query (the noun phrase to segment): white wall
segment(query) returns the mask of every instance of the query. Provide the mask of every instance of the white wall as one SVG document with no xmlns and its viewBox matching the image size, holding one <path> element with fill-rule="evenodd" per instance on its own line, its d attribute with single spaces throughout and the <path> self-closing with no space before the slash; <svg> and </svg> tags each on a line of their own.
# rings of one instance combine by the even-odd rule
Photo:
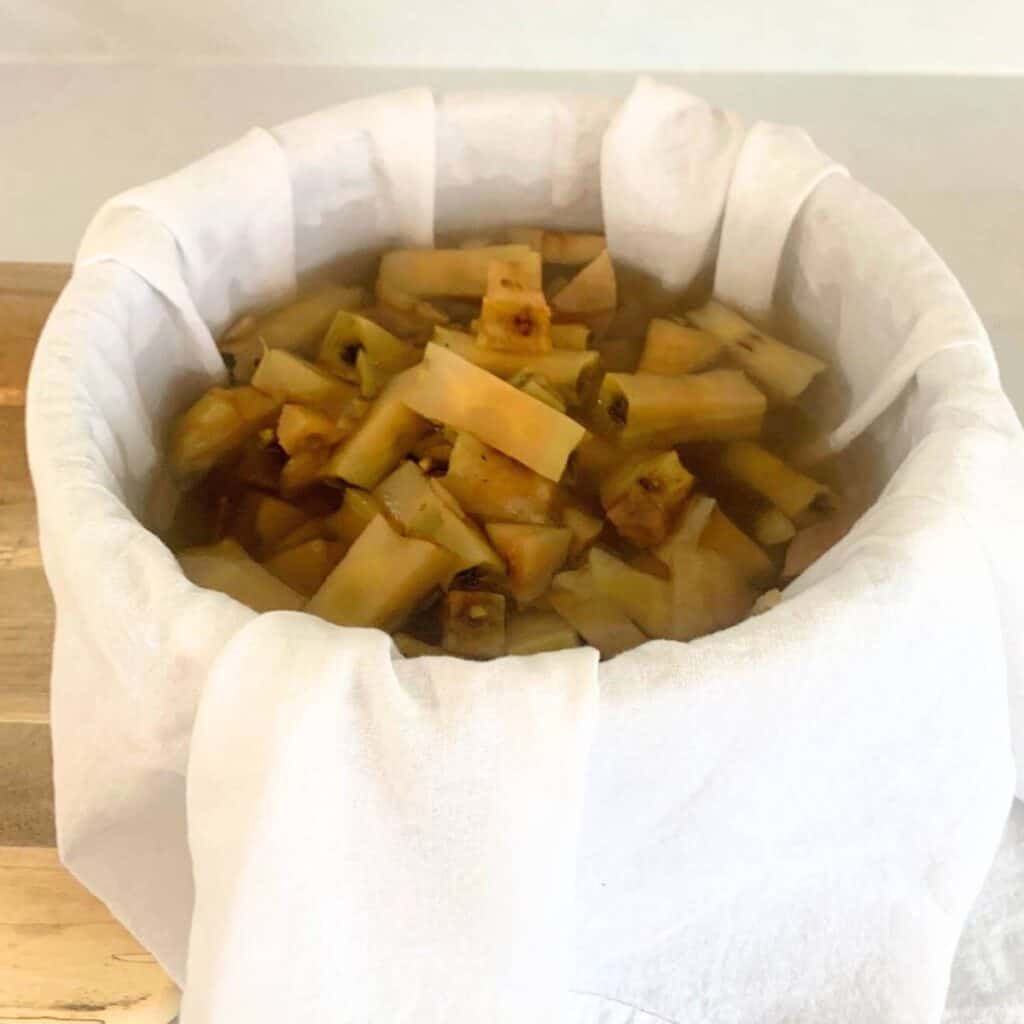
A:
<svg viewBox="0 0 1024 1024">
<path fill-rule="evenodd" d="M 755 70 L 1024 72 L 1024 0 L 513 0 L 509 2 L 458 0 L 0 0 L 0 60 L 166 60 L 304 63 L 352 66 L 628 70 Z"/>
</svg>

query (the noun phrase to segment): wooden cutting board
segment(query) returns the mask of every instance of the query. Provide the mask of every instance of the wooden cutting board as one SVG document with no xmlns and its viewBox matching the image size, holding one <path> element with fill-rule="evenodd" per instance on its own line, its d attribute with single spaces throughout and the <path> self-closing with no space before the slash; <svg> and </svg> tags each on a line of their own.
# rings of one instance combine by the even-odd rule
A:
<svg viewBox="0 0 1024 1024">
<path fill-rule="evenodd" d="M 59 863 L 54 846 L 48 682 L 54 610 L 41 565 L 34 502 L 25 451 L 25 395 L 28 372 L 38 334 L 70 271 L 64 265 L 0 264 L 0 952 L 0 1023 L 86 1021 L 96 1024 L 168 1024 L 178 1011 L 178 990 L 151 957 Z"/>
</svg>

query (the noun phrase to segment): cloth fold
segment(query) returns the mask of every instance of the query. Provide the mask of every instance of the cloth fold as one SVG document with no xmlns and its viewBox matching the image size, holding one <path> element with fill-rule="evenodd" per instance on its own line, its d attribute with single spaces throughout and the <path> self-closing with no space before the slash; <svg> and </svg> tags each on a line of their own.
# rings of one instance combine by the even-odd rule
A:
<svg viewBox="0 0 1024 1024">
<path fill-rule="evenodd" d="M 1013 732 L 1024 765 L 1024 547 L 1024 454 L 984 330 L 949 271 L 901 216 L 818 153 L 800 131 L 741 122 L 680 90 L 642 79 L 626 102 L 535 94 L 432 98 L 421 89 L 357 102 L 246 138 L 166 180 L 111 200 L 88 229 L 73 278 L 44 330 L 30 380 L 28 430 L 44 560 L 59 611 L 52 686 L 58 836 L 64 861 L 187 986 L 182 1021 L 476 1021 L 599 1024 L 938 1020 L 957 936 L 1000 838 L 1014 789 Z M 226 597 L 194 588 L 146 525 L 169 418 L 223 373 L 211 338 L 236 314 L 287 295 L 300 275 L 381 248 L 511 222 L 605 228 L 615 264 L 683 297 L 710 287 L 827 357 L 844 383 L 819 455 L 869 436 L 890 479 L 883 495 L 844 540 L 793 585 L 773 612 L 689 645 L 654 641 L 598 667 L 589 649 L 478 664 L 448 659 L 402 660 L 382 633 L 337 628 L 295 613 L 258 616 Z"/>
<path fill-rule="evenodd" d="M 210 672 L 196 724 L 189 774 L 189 834 L 196 870 L 197 896 L 182 1021 L 289 1020 L 300 1006 L 303 1019 L 440 1022 L 454 1019 L 504 1022 L 558 1019 L 571 962 L 572 893 L 584 771 L 597 709 L 597 652 L 586 648 L 562 657 L 513 658 L 481 665 L 446 658 L 391 662 L 389 638 L 377 631 L 340 631 L 309 616 L 277 612 L 240 631 Z"/>
</svg>

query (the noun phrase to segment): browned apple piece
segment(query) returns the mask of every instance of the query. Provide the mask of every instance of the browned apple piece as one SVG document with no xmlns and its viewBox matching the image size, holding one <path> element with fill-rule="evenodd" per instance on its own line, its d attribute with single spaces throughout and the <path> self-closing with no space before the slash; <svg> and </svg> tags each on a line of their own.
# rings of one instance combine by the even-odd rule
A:
<svg viewBox="0 0 1024 1024">
<path fill-rule="evenodd" d="M 250 380 L 266 350 L 280 348 L 302 355 L 312 355 L 335 314 L 340 310 L 357 310 L 365 304 L 366 294 L 362 288 L 325 284 L 279 308 L 262 314 L 245 316 L 226 333 L 220 343 L 221 352 L 235 382 L 244 383 Z"/>
<path fill-rule="evenodd" d="M 172 472 L 179 481 L 188 484 L 203 476 L 224 458 L 240 449 L 247 439 L 272 422 L 281 404 L 278 400 L 252 388 L 242 387 L 230 389 L 215 387 L 205 393 L 177 419 L 172 432 L 169 450 L 169 459 Z"/>
<path fill-rule="evenodd" d="M 459 503 L 465 511 L 485 521 L 511 522 L 541 525 L 550 521 L 557 490 L 554 484 L 480 441 L 470 433 L 459 433 L 450 454 L 447 473 L 441 480 L 444 487 Z"/>
<path fill-rule="evenodd" d="M 797 470 L 761 446 L 749 441 L 734 441 L 725 446 L 719 460 L 719 468 L 730 478 L 757 493 L 770 502 L 798 526 L 810 525 L 837 508 L 838 498 L 832 489 Z"/>
<path fill-rule="evenodd" d="M 547 353 L 553 348 L 550 333 L 551 313 L 543 293 L 539 287 L 530 287 L 530 275 L 522 272 L 522 265 L 503 261 L 493 261 L 489 267 L 487 289 L 483 299 L 476 342 L 482 348 L 513 353 Z"/>
<path fill-rule="evenodd" d="M 501 594 L 477 590 L 465 591 L 451 590 L 445 596 L 442 613 L 443 647 L 446 652 L 464 657 L 482 659 L 499 657 L 505 653 L 505 597 Z"/>
<path fill-rule="evenodd" d="M 231 528 L 231 535 L 239 541 L 245 549 L 255 557 L 260 558 L 273 549 L 275 545 L 309 518 L 302 509 L 275 496 L 254 490 L 246 492 L 239 503 Z"/>
<path fill-rule="evenodd" d="M 520 605 L 526 605 L 536 600 L 547 590 L 554 575 L 564 564 L 567 559 L 572 539 L 571 531 L 563 527 L 553 527 L 508 523 L 494 523 L 487 526 L 487 533 L 492 543 L 507 565 L 509 589 Z"/>
<path fill-rule="evenodd" d="M 824 362 L 757 329 L 743 317 L 717 302 L 711 301 L 704 306 L 686 313 L 687 319 L 698 327 L 718 337 L 723 343 L 730 360 L 745 372 L 774 401 L 791 402 L 804 392 L 816 376 L 827 368 Z"/>
<path fill-rule="evenodd" d="M 671 451 L 648 455 L 643 455 L 620 466 L 606 478 L 601 488 L 601 498 L 608 517 L 620 534 L 638 547 L 650 548 L 665 540 L 676 515 L 694 483 L 694 477 L 682 465 L 676 452 Z"/>
</svg>

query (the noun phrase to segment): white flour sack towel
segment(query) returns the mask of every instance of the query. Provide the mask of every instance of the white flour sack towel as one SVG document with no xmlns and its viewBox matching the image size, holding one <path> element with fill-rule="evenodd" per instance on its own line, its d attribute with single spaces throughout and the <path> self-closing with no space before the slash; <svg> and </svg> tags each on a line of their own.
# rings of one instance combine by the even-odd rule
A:
<svg viewBox="0 0 1024 1024">
<path fill-rule="evenodd" d="M 956 942 L 1024 780 L 1024 445 L 982 324 L 943 262 L 897 212 L 820 153 L 798 128 L 741 121 L 678 89 L 642 79 L 625 101 L 538 93 L 434 96 L 421 89 L 361 100 L 246 137 L 174 175 L 112 199 L 95 218 L 38 348 L 29 391 L 29 445 L 46 569 L 58 606 L 52 693 L 58 832 L 63 861 L 152 950 L 184 989 L 181 1024 L 871 1024 L 939 1022 Z M 863 447 L 883 481 L 876 499 L 844 538 L 791 585 L 773 610 L 693 643 L 650 642 L 600 665 L 592 648 L 476 663 L 446 657 L 403 659 L 384 632 L 336 627 L 299 612 L 254 613 L 226 596 L 192 586 L 155 532 L 173 498 L 160 473 L 169 420 L 224 373 L 213 339 L 239 313 L 286 298 L 305 274 L 329 263 L 355 267 L 361 254 L 514 223 L 603 230 L 619 270 L 653 279 L 667 297 L 715 294 L 831 362 L 836 382 L 808 460 Z"/>
</svg>

